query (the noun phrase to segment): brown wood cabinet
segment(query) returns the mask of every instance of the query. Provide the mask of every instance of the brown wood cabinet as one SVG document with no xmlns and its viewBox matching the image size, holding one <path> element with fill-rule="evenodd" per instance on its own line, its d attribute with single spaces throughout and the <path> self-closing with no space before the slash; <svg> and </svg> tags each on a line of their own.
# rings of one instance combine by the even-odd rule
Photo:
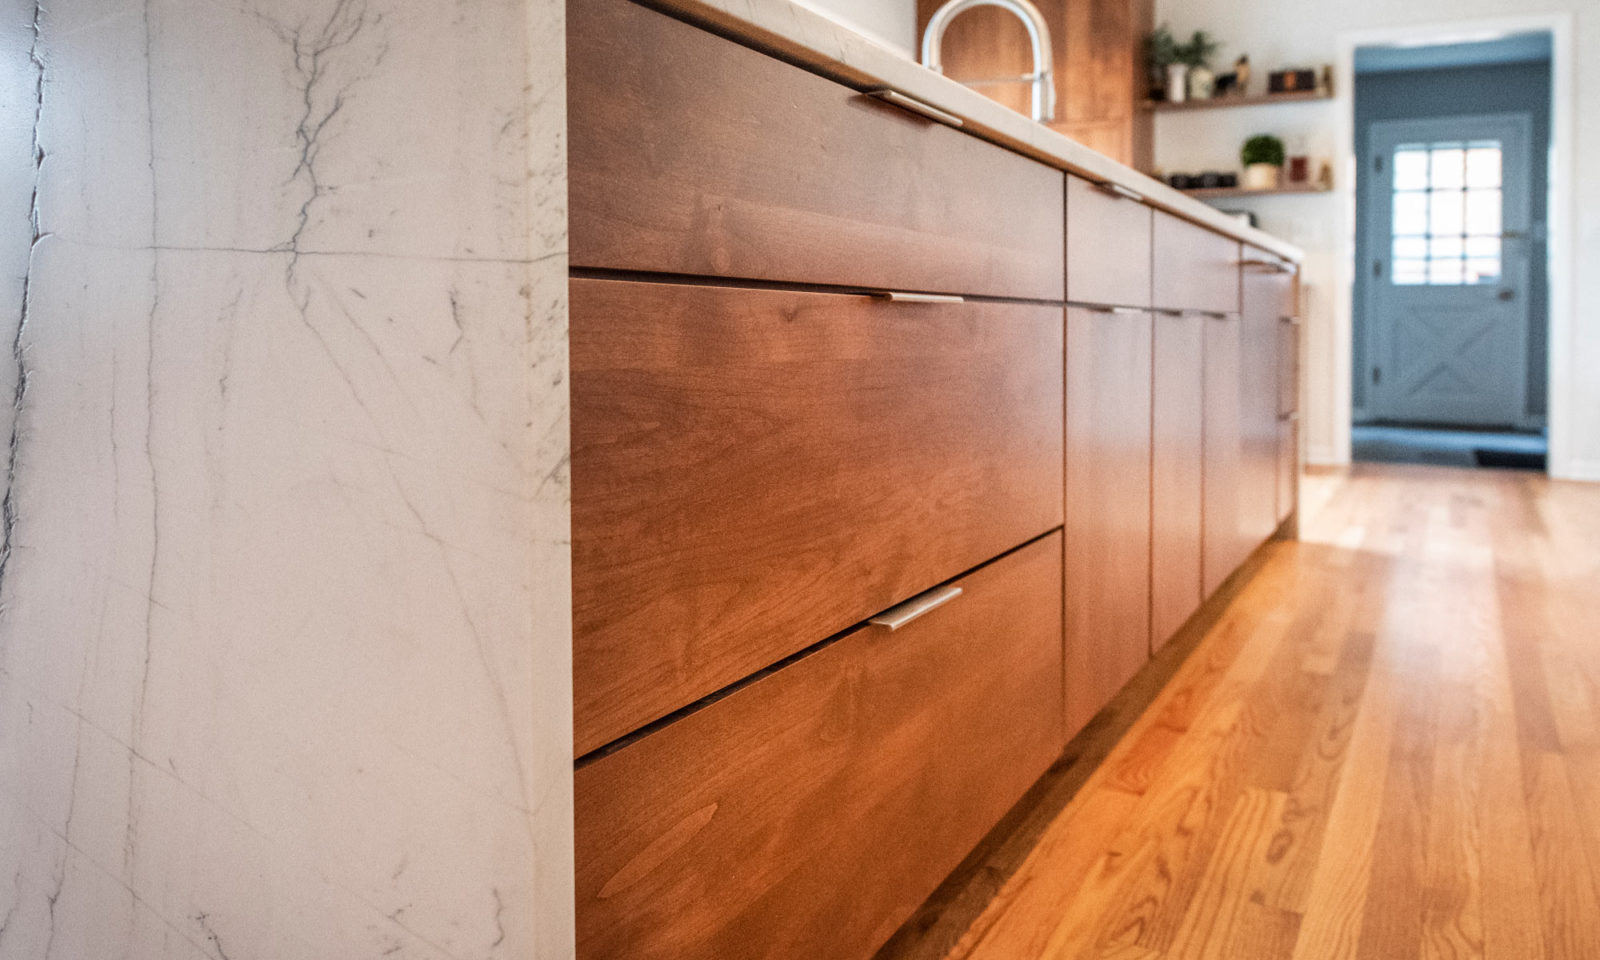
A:
<svg viewBox="0 0 1600 960">
<path fill-rule="evenodd" d="M 580 756 L 1062 523 L 1063 406 L 1061 308 L 1017 303 L 898 304 L 864 296 L 575 278 L 571 283 L 571 313 L 575 741 Z"/>
<path fill-rule="evenodd" d="M 1204 333 L 1204 460 L 1203 579 L 1205 596 L 1210 597 L 1247 557 L 1250 551 L 1240 534 L 1243 457 L 1240 374 L 1242 360 L 1240 323 L 1237 315 L 1207 318 Z"/>
<path fill-rule="evenodd" d="M 1298 511 L 1299 469 L 1299 447 L 1298 414 L 1286 414 L 1278 423 L 1278 458 L 1276 468 L 1276 520 L 1281 525 Z"/>
<path fill-rule="evenodd" d="M 1054 129 L 1122 163 L 1146 171 L 1152 166 L 1153 125 L 1150 113 L 1139 109 L 1148 92 L 1142 49 L 1143 39 L 1154 26 L 1154 0 L 1035 0 L 1051 29 L 1058 107 Z M 964 13 L 949 25 L 942 51 L 946 74 L 956 79 L 1020 76 L 1033 70 L 1026 29 L 1014 15 L 998 9 L 982 7 Z M 1029 88 L 1026 84 L 976 85 L 975 89 L 1026 115 L 1029 109 Z M 945 0 L 917 0 L 919 40 L 931 15 Z"/>
<path fill-rule="evenodd" d="M 1151 409 L 1152 319 L 1147 311 L 1128 309 L 1114 311 L 1071 307 L 1067 309 L 1066 506 L 1066 677 L 1068 730 L 1075 733 L 1140 669 L 1150 654 Z"/>
<path fill-rule="evenodd" d="M 569 5 L 570 258 L 573 266 L 887 289 L 1063 300 L 1062 172 L 626 0 L 573 0 Z"/>
<path fill-rule="evenodd" d="M 1203 506 L 1205 399 L 1203 363 L 1206 319 L 1200 314 L 1179 312 L 1157 315 L 1154 326 L 1154 370 L 1152 415 L 1151 506 L 1151 648 L 1164 644 L 1202 604 Z"/>
<path fill-rule="evenodd" d="M 1241 352 L 1240 388 L 1241 466 L 1238 504 L 1241 540 L 1250 551 L 1270 537 L 1278 526 L 1277 503 L 1281 387 L 1279 376 L 1280 340 L 1284 306 L 1293 283 L 1293 276 L 1274 267 L 1246 266 L 1242 271 Z"/>
<path fill-rule="evenodd" d="M 955 581 L 962 594 L 898 630 L 866 625 L 648 736 L 580 767 L 576 774 L 578 955 L 587 960 L 863 960 L 882 944 L 1051 763 L 1061 747 L 1061 537 L 1056 532 Z"/>
<path fill-rule="evenodd" d="M 1236 241 L 1164 212 L 1156 211 L 1153 228 L 1153 303 L 1156 308 L 1197 310 L 1220 313 L 1237 313 L 1240 308 L 1240 273 L 1241 245 Z"/>
<path fill-rule="evenodd" d="M 1068 299 L 1080 303 L 1149 307 L 1151 300 L 1151 233 L 1154 214 L 1151 208 L 1081 178 L 1067 176 L 1066 250 Z"/>
</svg>

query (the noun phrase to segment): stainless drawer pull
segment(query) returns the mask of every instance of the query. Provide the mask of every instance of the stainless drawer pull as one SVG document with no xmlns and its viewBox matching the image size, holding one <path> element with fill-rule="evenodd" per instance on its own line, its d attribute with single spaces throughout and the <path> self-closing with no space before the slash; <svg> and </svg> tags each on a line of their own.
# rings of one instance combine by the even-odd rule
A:
<svg viewBox="0 0 1600 960">
<path fill-rule="evenodd" d="M 1240 262 L 1240 266 L 1247 268 L 1263 268 L 1286 274 L 1293 274 L 1297 271 L 1294 265 L 1277 260 L 1259 259 L 1245 259 Z"/>
<path fill-rule="evenodd" d="M 1187 312 L 1181 309 L 1159 308 L 1153 312 L 1163 316 L 1175 318 L 1181 318 Z"/>
<path fill-rule="evenodd" d="M 957 116 L 890 88 L 878 88 L 865 91 L 865 94 L 926 118 L 958 129 L 964 125 L 963 119 Z"/>
<path fill-rule="evenodd" d="M 919 303 L 958 304 L 965 302 L 965 298 L 958 295 L 951 295 L 897 291 L 879 291 L 869 295 L 894 302 Z"/>
<path fill-rule="evenodd" d="M 886 627 L 891 632 L 905 626 L 962 595 L 962 588 L 953 586 L 945 586 L 927 592 L 889 609 L 867 621 L 872 625 Z"/>
<path fill-rule="evenodd" d="M 1298 316 L 1284 316 L 1280 318 L 1280 322 L 1297 327 L 1302 325 L 1302 319 Z"/>
<path fill-rule="evenodd" d="M 1234 318 L 1236 315 L 1225 312 L 1197 310 L 1193 312 L 1210 319 L 1215 320 L 1228 320 Z"/>
<path fill-rule="evenodd" d="M 1290 423 L 1299 421 L 1299 411 L 1292 411 L 1292 412 L 1281 414 L 1279 418 L 1281 422 Z"/>
<path fill-rule="evenodd" d="M 1110 181 L 1105 181 L 1095 185 L 1103 192 L 1138 203 L 1143 203 L 1146 199 L 1143 194 L 1123 185 Z"/>
<path fill-rule="evenodd" d="M 1094 304 L 1087 304 L 1083 308 L 1094 312 L 1118 315 L 1127 315 L 1144 314 L 1149 312 L 1143 308 Z"/>
</svg>

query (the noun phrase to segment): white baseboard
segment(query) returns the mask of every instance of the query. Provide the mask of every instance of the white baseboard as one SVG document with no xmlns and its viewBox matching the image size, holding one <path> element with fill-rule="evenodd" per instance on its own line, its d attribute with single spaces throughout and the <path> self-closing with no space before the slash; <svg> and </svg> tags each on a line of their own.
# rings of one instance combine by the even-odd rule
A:
<svg viewBox="0 0 1600 960">
<path fill-rule="evenodd" d="M 1340 457 L 1332 447 L 1315 446 L 1307 448 L 1306 455 L 1306 462 L 1307 466 L 1326 467 L 1340 467 L 1349 465 L 1349 459 Z"/>
<path fill-rule="evenodd" d="M 1565 464 L 1552 464 L 1551 475 L 1552 479 L 1587 482 L 1600 482 L 1600 460 L 1589 460 L 1569 459 Z"/>
</svg>

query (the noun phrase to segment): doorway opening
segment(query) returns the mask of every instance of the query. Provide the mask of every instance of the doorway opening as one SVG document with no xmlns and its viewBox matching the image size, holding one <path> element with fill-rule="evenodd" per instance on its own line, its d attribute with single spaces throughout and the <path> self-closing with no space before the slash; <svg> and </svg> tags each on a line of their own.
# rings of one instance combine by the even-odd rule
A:
<svg viewBox="0 0 1600 960">
<path fill-rule="evenodd" d="M 1354 152 L 1357 169 L 1352 335 L 1352 455 L 1353 459 L 1545 470 L 1547 461 L 1549 337 L 1548 217 L 1550 189 L 1552 36 L 1535 30 L 1461 42 L 1358 47 L 1354 59 Z"/>
</svg>

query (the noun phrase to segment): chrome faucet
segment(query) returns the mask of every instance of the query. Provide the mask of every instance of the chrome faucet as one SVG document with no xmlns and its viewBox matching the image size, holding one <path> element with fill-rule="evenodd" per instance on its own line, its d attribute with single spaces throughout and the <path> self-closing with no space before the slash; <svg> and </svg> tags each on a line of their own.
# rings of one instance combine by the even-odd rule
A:
<svg viewBox="0 0 1600 960">
<path fill-rule="evenodd" d="M 1048 27 L 1044 16 L 1031 0 L 948 0 L 930 18 L 922 40 L 921 58 L 924 65 L 937 72 L 943 73 L 941 51 L 944 33 L 953 19 L 966 10 L 980 6 L 996 6 L 1012 12 L 1022 20 L 1028 31 L 1033 58 L 1033 72 L 1019 77 L 994 78 L 966 81 L 974 85 L 1028 82 L 1032 85 L 1031 116 L 1035 122 L 1049 122 L 1055 120 L 1056 96 L 1053 80 L 1053 60 Z"/>
</svg>

